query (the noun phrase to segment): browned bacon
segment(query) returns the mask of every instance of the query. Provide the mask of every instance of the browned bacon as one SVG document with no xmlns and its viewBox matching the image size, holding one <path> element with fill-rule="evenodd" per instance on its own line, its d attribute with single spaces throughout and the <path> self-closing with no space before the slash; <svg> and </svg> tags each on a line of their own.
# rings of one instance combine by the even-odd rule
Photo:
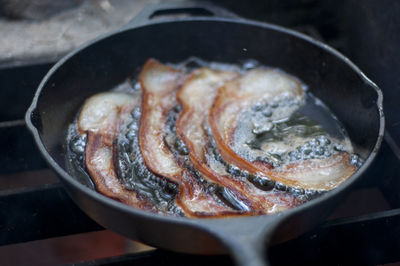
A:
<svg viewBox="0 0 400 266">
<path fill-rule="evenodd" d="M 145 64 L 139 77 L 143 95 L 142 98 L 142 114 L 139 135 L 139 140 L 141 152 L 147 168 L 155 174 L 177 184 L 179 188 L 176 198 L 177 205 L 180 206 L 187 216 L 194 217 L 202 217 L 219 216 L 239 214 L 239 212 L 232 209 L 216 199 L 214 195 L 203 188 L 200 182 L 186 169 L 178 164 L 173 154 L 169 149 L 164 140 L 168 113 L 177 103 L 175 98 L 177 90 L 182 83 L 184 75 L 181 71 L 162 64 L 155 60 L 150 59 Z"/>
<path fill-rule="evenodd" d="M 109 197 L 134 207 L 154 212 L 157 211 L 150 201 L 146 198 L 131 190 L 127 190 L 117 177 L 113 162 L 113 141 L 117 134 L 123 122 L 132 110 L 134 106 L 138 104 L 138 99 L 124 93 L 109 92 L 111 93 L 101 93 L 91 97 L 85 103 L 78 120 L 78 130 L 83 134 L 87 134 L 87 140 L 85 154 L 85 159 L 86 167 L 99 192 Z"/>
<path fill-rule="evenodd" d="M 209 121 L 216 144 L 218 150 L 225 161 L 242 169 L 247 171 L 251 174 L 278 182 L 285 185 L 314 190 L 328 190 L 335 187 L 346 179 L 355 172 L 356 167 L 350 164 L 349 155 L 347 152 L 342 152 L 337 155 L 324 159 L 308 160 L 299 161 L 285 166 L 275 168 L 270 164 L 264 162 L 252 161 L 238 155 L 233 148 L 234 135 L 238 121 L 239 114 L 257 102 L 267 102 L 276 101 L 280 99 L 289 98 L 300 101 L 303 96 L 301 85 L 297 80 L 290 76 L 279 71 L 268 69 L 254 69 L 249 71 L 241 77 L 227 83 L 219 89 L 218 93 L 211 109 L 209 117 Z"/>
<path fill-rule="evenodd" d="M 151 194 L 146 194 L 147 183 L 143 183 L 146 192 L 142 192 L 135 186 L 126 187 L 123 179 L 135 169 L 137 176 L 163 184 L 160 188 L 169 194 L 165 203 L 171 204 L 171 194 L 175 199 L 172 210 L 179 210 L 174 214 L 190 217 L 214 217 L 267 214 L 274 213 L 297 206 L 305 202 L 305 196 L 298 196 L 305 190 L 314 191 L 326 191 L 334 188 L 353 174 L 358 168 L 350 163 L 351 144 L 349 140 L 342 140 L 346 148 L 329 151 L 321 146 L 312 146 L 325 149 L 321 156 L 297 156 L 293 149 L 305 151 L 304 145 L 311 145 L 311 135 L 301 135 L 286 130 L 290 117 L 299 107 L 304 98 L 301 84 L 297 79 L 278 70 L 261 68 L 252 69 L 243 74 L 232 71 L 215 70 L 205 67 L 194 70 L 188 76 L 183 70 L 162 64 L 150 58 L 143 67 L 139 77 L 141 92 L 137 90 L 137 95 L 119 92 L 99 93 L 89 98 L 84 105 L 78 119 L 78 134 L 86 135 L 85 166 L 99 193 L 139 209 L 155 212 L 167 213 L 157 204 L 161 201 L 150 197 L 155 190 L 151 185 Z M 122 148 L 117 144 L 129 134 L 124 131 L 132 124 L 136 127 L 128 146 L 136 150 Z M 128 169 L 120 166 L 119 154 L 130 156 L 125 165 L 134 165 Z M 139 129 L 137 126 L 139 115 L 135 116 L 134 125 L 131 116 L 135 107 L 140 115 Z M 284 131 L 288 135 L 274 135 L 272 129 Z M 275 109 L 263 110 L 252 108 L 266 105 Z M 339 147 L 333 140 L 329 148 Z M 256 146 L 251 146 L 253 140 L 260 140 Z M 178 115 L 179 105 L 184 108 Z M 276 127 L 286 122 L 285 127 Z M 264 115 L 265 121 L 258 115 Z M 277 156 L 274 161 L 270 156 Z"/>
<path fill-rule="evenodd" d="M 311 159 L 303 161 L 295 162 L 274 169 L 268 172 L 269 176 L 282 183 L 292 187 L 297 187 L 314 190 L 331 190 L 350 177 L 357 170 L 356 166 L 350 164 L 350 155 L 346 152 L 341 152 L 328 158 L 322 159 Z"/>
<path fill-rule="evenodd" d="M 177 94 L 178 99 L 183 106 L 183 109 L 176 122 L 176 130 L 179 136 L 182 138 L 188 149 L 190 158 L 196 168 L 203 176 L 208 181 L 221 185 L 230 191 L 242 204 L 246 205 L 248 212 L 261 213 L 268 213 L 292 207 L 301 203 L 301 201 L 290 195 L 285 196 L 281 193 L 263 191 L 257 188 L 246 179 L 240 179 L 218 169 L 213 168 L 213 164 L 212 159 L 208 158 L 206 148 L 209 137 L 206 132 L 208 114 L 219 87 L 227 81 L 239 76 L 236 72 L 217 71 L 206 68 L 202 68 L 194 71 L 186 81 Z"/>
</svg>

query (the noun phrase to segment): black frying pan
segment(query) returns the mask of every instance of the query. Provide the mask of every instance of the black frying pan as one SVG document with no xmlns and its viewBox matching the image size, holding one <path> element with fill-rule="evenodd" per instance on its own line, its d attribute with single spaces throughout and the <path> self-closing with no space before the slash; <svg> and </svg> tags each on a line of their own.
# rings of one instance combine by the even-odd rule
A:
<svg viewBox="0 0 400 266">
<path fill-rule="evenodd" d="M 325 219 L 352 184 L 361 178 L 375 157 L 380 146 L 384 130 L 384 120 L 382 108 L 382 94 L 378 87 L 372 82 L 348 59 L 328 46 L 302 34 L 274 25 L 240 19 L 218 8 L 198 3 L 185 3 L 176 5 L 166 4 L 147 8 L 132 22 L 124 28 L 95 40 L 74 51 L 59 61 L 44 78 L 26 115 L 26 122 L 46 160 L 59 175 L 67 190 L 76 203 L 92 218 L 106 228 L 150 245 L 176 251 L 201 254 L 217 254 L 230 252 L 239 265 L 263 265 L 267 244 L 295 237 Z M 300 78 L 309 88 L 312 93 L 324 101 L 337 116 L 347 130 L 357 153 L 366 159 L 364 165 L 350 178 L 335 190 L 299 207 L 276 215 L 236 218 L 208 219 L 191 219 L 161 216 L 135 209 L 103 196 L 66 172 L 64 147 L 67 128 L 86 98 L 100 91 L 108 90 L 139 69 L 148 58 L 152 57 L 164 62 L 180 62 L 191 56 L 195 56 L 210 61 L 237 63 L 247 59 L 255 59 L 265 65 L 277 67 Z M 183 11 L 203 15 L 196 17 L 173 19 L 149 20 L 155 14 L 175 13 Z"/>
</svg>

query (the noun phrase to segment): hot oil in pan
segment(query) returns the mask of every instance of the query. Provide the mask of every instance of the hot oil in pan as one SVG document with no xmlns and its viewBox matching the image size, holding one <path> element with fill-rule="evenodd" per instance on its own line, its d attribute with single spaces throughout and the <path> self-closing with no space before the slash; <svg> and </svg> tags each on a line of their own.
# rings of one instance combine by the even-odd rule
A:
<svg viewBox="0 0 400 266">
<path fill-rule="evenodd" d="M 313 96 L 310 92 L 306 92 L 304 102 L 300 103 L 285 99 L 271 103 L 257 103 L 251 108 L 240 115 L 238 127 L 235 136 L 235 152 L 252 161 L 260 160 L 270 162 L 276 166 L 289 163 L 296 160 L 301 160 L 313 158 L 326 158 L 339 151 L 346 150 L 352 152 L 351 144 L 346 131 L 340 122 L 320 100 Z M 354 160 L 360 160 L 353 155 Z M 276 117 L 275 113 L 280 113 Z"/>
<path fill-rule="evenodd" d="M 294 103 L 289 100 L 285 99 L 270 103 L 257 103 L 249 109 L 239 115 L 239 120 L 234 148 L 236 153 L 251 161 L 265 161 L 277 167 L 299 160 L 325 158 L 344 150 L 352 153 L 351 143 L 345 130 L 337 119 L 322 102 L 310 93 L 305 91 L 304 103 Z M 176 185 L 163 178 L 156 176 L 146 168 L 140 153 L 138 141 L 138 132 L 141 112 L 140 108 L 135 108 L 130 117 L 123 126 L 115 142 L 118 148 L 118 161 L 113 161 L 120 180 L 127 189 L 135 191 L 151 200 L 161 213 L 179 216 L 183 215 L 181 209 L 177 207 L 174 200 L 178 189 Z M 235 209 L 246 211 L 246 207 L 225 189 L 209 183 L 202 178 L 191 165 L 185 145 L 176 136 L 174 121 L 181 108 L 177 106 L 170 111 L 166 141 L 168 146 L 178 159 L 182 161 L 200 180 L 207 192 L 215 193 L 220 198 L 222 203 Z M 66 149 L 67 167 L 70 174 L 86 186 L 95 190 L 95 186 L 85 168 L 85 160 L 84 156 L 86 139 L 85 135 L 78 134 L 75 120 L 69 127 Z M 249 60 L 240 65 L 206 62 L 197 58 L 191 58 L 173 67 L 182 68 L 189 72 L 200 67 L 208 67 L 213 69 L 235 71 L 243 74 L 250 69 L 261 66 L 255 60 Z M 265 189 L 264 184 L 258 184 L 260 178 L 253 176 L 248 176 L 235 167 L 223 161 L 211 142 L 211 152 L 216 159 L 225 168 L 227 172 L 242 178 L 248 178 L 261 189 Z M 140 95 L 140 86 L 135 77 L 114 88 L 114 90 Z M 356 155 L 351 154 L 351 163 L 359 167 L 363 161 Z M 267 189 L 288 191 L 288 187 L 271 185 Z M 310 198 L 302 192 L 292 190 L 287 193 L 298 193 L 298 197 L 306 200 Z M 280 112 L 278 119 L 274 113 Z M 282 116 L 286 112 L 290 115 Z"/>
</svg>

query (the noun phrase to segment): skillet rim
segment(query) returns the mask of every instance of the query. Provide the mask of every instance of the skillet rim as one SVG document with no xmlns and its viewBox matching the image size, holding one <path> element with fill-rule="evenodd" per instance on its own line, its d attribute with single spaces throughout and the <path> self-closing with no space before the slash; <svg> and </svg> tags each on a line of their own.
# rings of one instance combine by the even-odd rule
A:
<svg viewBox="0 0 400 266">
<path fill-rule="evenodd" d="M 201 221 L 225 219 L 233 220 L 258 217 L 274 217 L 280 220 L 278 216 L 282 218 L 292 216 L 322 203 L 330 198 L 345 191 L 364 174 L 375 159 L 383 140 L 385 126 L 385 122 L 383 110 L 383 94 L 380 88 L 373 82 L 348 58 L 338 51 L 326 44 L 302 33 L 280 26 L 273 24 L 240 18 L 197 17 L 191 17 L 192 18 L 165 19 L 154 21 L 149 21 L 139 24 L 129 24 L 109 33 L 104 34 L 85 43 L 72 51 L 59 60 L 48 72 L 41 81 L 38 87 L 31 104 L 26 113 L 25 120 L 27 126 L 34 138 L 35 142 L 46 161 L 57 173 L 59 177 L 81 193 L 85 194 L 94 200 L 120 211 L 143 218 L 161 221 L 167 223 L 172 223 L 186 225 L 198 226 L 203 223 Z M 40 99 L 41 93 L 50 78 L 71 58 L 85 49 L 89 49 L 91 45 L 118 34 L 132 30 L 148 27 L 160 24 L 192 22 L 210 22 L 240 24 L 267 29 L 290 35 L 305 41 L 333 55 L 355 71 L 363 82 L 374 89 L 377 95 L 375 104 L 378 110 L 379 116 L 379 129 L 375 144 L 373 148 L 361 167 L 349 178 L 336 188 L 326 193 L 319 197 L 299 206 L 280 213 L 274 214 L 254 216 L 192 219 L 184 217 L 177 217 L 157 214 L 134 208 L 107 197 L 96 191 L 85 186 L 72 177 L 69 173 L 56 163 L 45 147 L 42 141 L 38 130 L 34 125 L 31 119 L 36 111 L 37 104 Z"/>
</svg>

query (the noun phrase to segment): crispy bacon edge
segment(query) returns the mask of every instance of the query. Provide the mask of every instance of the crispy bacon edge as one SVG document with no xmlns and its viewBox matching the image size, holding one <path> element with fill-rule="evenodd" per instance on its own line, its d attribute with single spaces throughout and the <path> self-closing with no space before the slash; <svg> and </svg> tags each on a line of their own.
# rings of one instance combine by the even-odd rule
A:
<svg viewBox="0 0 400 266">
<path fill-rule="evenodd" d="M 208 137 L 203 128 L 204 124 L 207 120 L 210 107 L 218 89 L 218 87 L 212 87 L 212 85 L 205 84 L 199 89 L 203 89 L 207 96 L 197 100 L 201 105 L 196 107 L 192 107 L 185 95 L 194 95 L 194 93 L 189 93 L 186 91 L 191 89 L 192 82 L 199 82 L 198 78 L 206 79 L 205 75 L 215 75 L 213 78 L 217 80 L 220 79 L 219 84 L 223 83 L 237 77 L 237 75 L 231 75 L 231 77 L 226 77 L 227 73 L 210 70 L 211 69 L 202 68 L 194 71 L 179 90 L 176 97 L 183 107 L 176 122 L 176 129 L 177 133 L 184 142 L 188 149 L 190 158 L 196 169 L 207 179 L 228 189 L 236 197 L 250 209 L 247 211 L 253 215 L 260 214 L 264 214 L 272 212 L 275 205 L 279 205 L 280 208 L 291 208 L 305 202 L 291 195 L 283 195 L 283 193 L 262 191 L 257 188 L 249 181 L 239 180 L 235 179 L 228 175 L 222 175 L 217 173 L 208 166 L 204 154 L 205 150 L 199 147 L 199 141 L 207 141 Z M 195 144 L 188 136 L 193 129 L 198 129 L 194 135 L 198 136 Z M 209 103 L 205 102 L 208 100 L 212 101 Z M 203 143 L 204 148 L 207 143 Z M 202 108 L 197 111 L 198 107 Z M 218 84 L 213 85 L 218 86 Z"/>
<path fill-rule="evenodd" d="M 134 104 L 130 105 L 124 106 L 116 106 L 118 115 L 116 119 L 112 120 L 110 125 L 106 128 L 102 128 L 95 132 L 90 130 L 86 131 L 87 138 L 85 152 L 85 166 L 97 189 L 100 193 L 115 200 L 119 201 L 133 207 L 151 212 L 158 212 L 150 200 L 134 191 L 126 189 L 119 179 L 117 175 L 114 163 L 115 150 L 113 143 L 120 129 L 124 122 L 121 118 L 121 114 L 125 115 L 131 112 Z"/>
<path fill-rule="evenodd" d="M 340 160 L 348 167 L 343 176 L 344 177 L 339 178 L 335 185 L 331 186 L 324 184 L 320 186 L 307 184 L 291 179 L 284 177 L 290 173 L 293 173 L 293 169 L 302 165 L 298 161 L 287 166 L 290 171 L 282 171 L 265 162 L 250 162 L 236 154 L 227 142 L 232 141 L 232 136 L 235 130 L 234 126 L 225 133 L 225 141 L 223 136 L 224 132 L 220 132 L 218 125 L 218 120 L 225 109 L 236 102 L 237 106 L 237 113 L 241 113 L 239 112 L 248 105 L 243 104 L 244 100 L 236 95 L 230 97 L 226 97 L 234 88 L 228 86 L 232 86 L 236 87 L 241 86 L 240 77 L 238 79 L 231 81 L 220 87 L 216 96 L 208 117 L 210 126 L 214 137 L 217 149 L 226 162 L 247 171 L 251 174 L 283 184 L 289 187 L 293 187 L 313 190 L 318 191 L 326 191 L 334 188 L 348 178 L 356 171 L 356 167 L 350 164 L 350 160 Z M 346 157 L 347 152 L 341 152 L 342 157 Z M 310 170 L 308 174 L 312 175 L 314 171 Z M 235 118 L 231 118 L 232 122 L 234 122 Z M 333 167 L 338 166 L 334 162 Z M 316 171 L 321 170 L 316 167 Z M 308 163 L 306 160 L 304 163 Z"/>
<path fill-rule="evenodd" d="M 201 188 L 199 182 L 189 171 L 178 164 L 172 153 L 164 142 L 164 136 L 166 125 L 166 118 L 169 111 L 177 104 L 175 96 L 178 89 L 186 77 L 181 71 L 165 65 L 154 59 L 149 59 L 145 64 L 139 76 L 139 80 L 142 88 L 142 114 L 139 132 L 139 143 L 143 158 L 147 168 L 157 176 L 164 177 L 171 182 L 177 184 L 179 188 L 176 197 L 176 202 L 178 206 L 182 208 L 186 216 L 200 218 L 211 218 L 238 215 L 242 215 L 243 213 L 224 206 L 217 202 Z M 158 81 L 165 82 L 154 88 L 150 88 L 151 84 L 148 84 L 147 76 L 158 69 L 167 73 L 160 73 L 172 76 L 163 78 L 157 77 Z M 157 156 L 165 156 L 164 160 L 169 160 L 168 164 L 175 168 L 174 172 L 163 169 L 161 163 L 153 163 L 164 159 Z M 197 210 L 191 205 L 199 205 L 207 206 L 208 210 Z M 153 119 L 154 114 L 157 119 L 155 122 Z M 151 141 L 154 141 L 157 145 L 152 145 Z M 158 114 L 151 113 L 158 112 Z"/>
</svg>

